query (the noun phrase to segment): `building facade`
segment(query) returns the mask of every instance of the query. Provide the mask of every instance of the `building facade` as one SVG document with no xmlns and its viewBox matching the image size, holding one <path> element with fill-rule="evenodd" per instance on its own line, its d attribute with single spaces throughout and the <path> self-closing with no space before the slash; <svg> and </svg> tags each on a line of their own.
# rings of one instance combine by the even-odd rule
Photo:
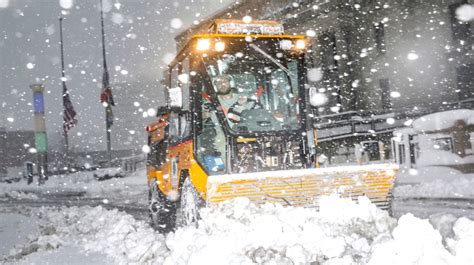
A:
<svg viewBox="0 0 474 265">
<path fill-rule="evenodd" d="M 30 148 L 35 148 L 35 136 L 34 131 L 8 131 L 3 128 L 0 128 L 0 178 L 7 177 L 10 171 L 15 168 L 22 168 L 27 161 L 32 162 L 36 162 L 36 154 L 30 152 Z M 18 170 L 12 170 L 16 172 Z"/>
<path fill-rule="evenodd" d="M 325 103 L 315 107 L 310 114 L 319 140 L 320 152 L 327 154 L 332 162 L 354 161 L 354 146 L 361 141 L 374 140 L 383 142 L 387 159 L 390 154 L 390 139 L 394 129 L 410 125 L 412 120 L 428 113 L 457 108 L 474 108 L 474 67 L 472 22 L 459 20 L 457 11 L 460 6 L 474 4 L 472 0 L 404 0 L 388 1 L 366 0 L 310 0 L 290 1 L 276 0 L 258 1 L 242 0 L 215 14 L 206 21 L 183 32 L 176 37 L 178 51 L 191 34 L 206 32 L 213 18 L 225 18 L 240 19 L 248 15 L 255 19 L 268 19 L 281 21 L 289 34 L 306 34 L 309 40 L 307 62 L 309 73 L 308 88 L 325 99 Z"/>
</svg>

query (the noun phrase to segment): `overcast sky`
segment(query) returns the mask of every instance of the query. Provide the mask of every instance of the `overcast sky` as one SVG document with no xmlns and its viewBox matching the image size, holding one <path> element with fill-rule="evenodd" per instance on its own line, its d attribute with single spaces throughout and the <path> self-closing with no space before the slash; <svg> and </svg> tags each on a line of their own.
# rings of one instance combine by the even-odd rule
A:
<svg viewBox="0 0 474 265">
<path fill-rule="evenodd" d="M 45 102 L 48 136 L 50 144 L 53 148 L 60 142 L 62 129 L 61 73 L 58 17 L 64 16 L 63 29 L 67 85 L 74 106 L 78 114 L 79 125 L 71 130 L 72 144 L 79 144 L 83 141 L 94 142 L 94 137 L 104 137 L 104 111 L 99 103 L 102 75 L 99 0 L 0 0 L 0 72 L 0 126 L 12 130 L 21 129 L 34 130 L 33 118 L 32 95 L 29 85 L 35 83 L 43 83 L 46 87 Z M 175 52 L 174 36 L 196 20 L 200 20 L 232 3 L 232 0 L 179 0 L 175 1 L 163 0 L 104 0 L 107 59 L 112 83 L 158 83 L 165 64 L 164 60 Z M 84 139 L 77 135 L 87 135 L 91 139 Z M 105 146 L 96 148 L 104 150 Z"/>
</svg>

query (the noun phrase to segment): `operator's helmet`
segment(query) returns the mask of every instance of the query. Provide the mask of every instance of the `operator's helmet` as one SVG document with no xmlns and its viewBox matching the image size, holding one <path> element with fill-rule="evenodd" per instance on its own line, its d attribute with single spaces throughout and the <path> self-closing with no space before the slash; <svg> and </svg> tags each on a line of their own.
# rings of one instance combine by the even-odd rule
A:
<svg viewBox="0 0 474 265">
<path fill-rule="evenodd" d="M 214 83 L 216 90 L 217 94 L 222 95 L 226 95 L 230 93 L 232 88 L 231 89 L 231 84 L 230 82 L 231 80 L 229 76 L 225 75 L 222 75 L 215 78 Z"/>
</svg>

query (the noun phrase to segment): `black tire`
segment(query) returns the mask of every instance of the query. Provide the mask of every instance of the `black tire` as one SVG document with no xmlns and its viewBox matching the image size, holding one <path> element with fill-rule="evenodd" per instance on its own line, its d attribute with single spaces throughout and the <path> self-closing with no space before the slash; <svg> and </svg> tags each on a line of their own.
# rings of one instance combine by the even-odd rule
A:
<svg viewBox="0 0 474 265">
<path fill-rule="evenodd" d="M 176 227 L 180 227 L 184 226 L 195 225 L 197 228 L 197 222 L 200 218 L 199 210 L 206 205 L 199 193 L 193 185 L 189 177 L 187 177 L 184 181 L 181 188 L 179 204 L 178 205 L 176 215 Z"/>
<path fill-rule="evenodd" d="M 155 180 L 150 184 L 149 191 L 149 197 L 148 195 L 149 205 L 148 210 L 149 212 L 150 222 L 153 228 L 161 233 L 167 233 L 174 230 L 176 221 L 176 203 L 169 201 L 165 196 L 159 189 Z"/>
</svg>

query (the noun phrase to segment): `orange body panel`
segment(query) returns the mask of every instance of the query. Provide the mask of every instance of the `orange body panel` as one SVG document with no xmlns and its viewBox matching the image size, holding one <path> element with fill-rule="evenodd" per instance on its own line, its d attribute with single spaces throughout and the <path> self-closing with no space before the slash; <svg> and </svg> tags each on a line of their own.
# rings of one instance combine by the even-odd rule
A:
<svg viewBox="0 0 474 265">
<path fill-rule="evenodd" d="M 154 178 L 157 181 L 159 188 L 165 195 L 169 195 L 170 191 L 176 191 L 178 187 L 173 185 L 173 181 L 179 183 L 181 180 L 181 174 L 183 170 L 187 170 L 192 183 L 204 199 L 206 199 L 206 194 L 207 180 L 208 176 L 202 168 L 194 158 L 193 149 L 193 140 L 190 140 L 168 148 L 167 162 L 160 168 L 156 168 L 150 165 L 147 166 L 148 185 Z M 177 157 L 177 171 L 173 177 L 172 163 Z"/>
</svg>

